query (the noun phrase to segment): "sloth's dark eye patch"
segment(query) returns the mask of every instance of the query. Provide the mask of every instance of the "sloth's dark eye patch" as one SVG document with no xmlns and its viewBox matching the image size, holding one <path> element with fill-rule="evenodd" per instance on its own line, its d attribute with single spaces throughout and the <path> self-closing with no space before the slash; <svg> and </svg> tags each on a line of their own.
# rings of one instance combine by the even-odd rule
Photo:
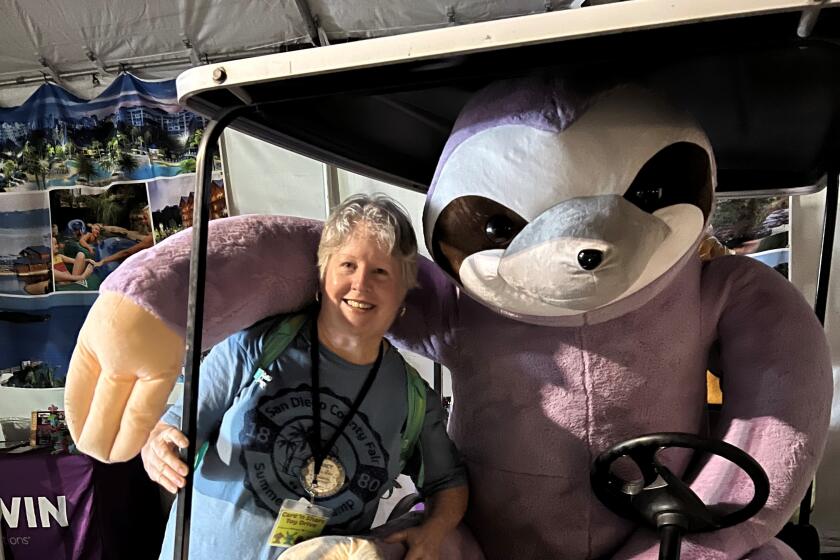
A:
<svg viewBox="0 0 840 560">
<path fill-rule="evenodd" d="M 471 195 L 458 198 L 448 204 L 439 217 L 435 226 L 432 241 L 433 256 L 436 262 L 456 278 L 461 265 L 467 257 L 477 252 L 492 249 L 504 249 L 527 224 L 526 220 L 510 209 L 486 197 Z"/>
<path fill-rule="evenodd" d="M 624 196 L 625 199 L 631 202 L 643 210 L 650 213 L 662 207 L 661 203 L 664 197 L 665 191 L 664 187 L 650 186 L 638 186 L 627 192 Z"/>
<path fill-rule="evenodd" d="M 645 163 L 624 195 L 625 199 L 650 214 L 664 207 L 684 203 L 697 205 L 707 217 L 711 208 L 711 192 L 708 154 L 699 146 L 685 141 L 665 147 Z"/>
<path fill-rule="evenodd" d="M 485 234 L 490 241 L 495 244 L 506 247 L 512 240 L 520 230 L 509 216 L 502 214 L 497 214 L 489 218 L 485 226 Z"/>
</svg>

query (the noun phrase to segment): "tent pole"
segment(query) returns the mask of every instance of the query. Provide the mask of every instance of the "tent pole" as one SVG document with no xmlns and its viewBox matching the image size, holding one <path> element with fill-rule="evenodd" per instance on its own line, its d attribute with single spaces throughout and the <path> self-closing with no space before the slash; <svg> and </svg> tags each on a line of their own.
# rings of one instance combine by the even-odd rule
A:
<svg viewBox="0 0 840 560">
<path fill-rule="evenodd" d="M 325 187 L 324 191 L 325 197 L 325 217 L 328 217 L 334 208 L 340 204 L 340 188 L 337 168 L 333 165 L 324 163 L 324 179 Z"/>
</svg>

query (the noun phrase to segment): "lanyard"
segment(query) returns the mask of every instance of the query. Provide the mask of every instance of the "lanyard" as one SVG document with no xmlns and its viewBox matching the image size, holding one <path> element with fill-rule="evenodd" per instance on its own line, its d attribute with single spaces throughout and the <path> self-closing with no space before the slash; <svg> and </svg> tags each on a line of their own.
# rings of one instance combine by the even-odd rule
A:
<svg viewBox="0 0 840 560">
<path fill-rule="evenodd" d="M 311 395 L 313 418 L 313 422 L 315 430 L 310 442 L 315 461 L 313 483 L 316 481 L 324 460 L 359 408 L 374 382 L 382 361 L 384 345 L 380 343 L 379 351 L 375 362 L 367 375 L 366 379 L 348 412 L 325 446 L 321 445 L 321 431 L 319 365 L 319 344 L 317 326 L 317 316 L 312 320 L 310 333 L 311 373 Z"/>
</svg>

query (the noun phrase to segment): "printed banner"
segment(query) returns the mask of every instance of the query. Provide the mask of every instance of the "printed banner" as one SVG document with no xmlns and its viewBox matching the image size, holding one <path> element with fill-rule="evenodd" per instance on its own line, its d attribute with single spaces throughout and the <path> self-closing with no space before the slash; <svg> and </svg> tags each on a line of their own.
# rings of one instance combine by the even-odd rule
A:
<svg viewBox="0 0 840 560">
<path fill-rule="evenodd" d="M 102 282 L 130 256 L 191 225 L 197 149 L 206 123 L 203 118 L 178 106 L 174 81 L 148 82 L 124 73 L 94 100 L 82 100 L 56 85 L 44 83 L 21 107 L 0 108 L 0 342 L 0 387 L 61 387 L 78 331 Z M 222 165 L 216 161 L 213 175 L 211 217 L 228 216 Z"/>
<path fill-rule="evenodd" d="M 88 559 L 94 560 L 102 557 L 102 536 L 96 523 L 94 507 L 93 460 L 85 456 L 19 455 L 5 454 L 0 457 L 3 475 L 0 479 L 0 518 L 2 522 L 4 550 L 15 560 L 40 560 L 49 558 Z"/>
</svg>

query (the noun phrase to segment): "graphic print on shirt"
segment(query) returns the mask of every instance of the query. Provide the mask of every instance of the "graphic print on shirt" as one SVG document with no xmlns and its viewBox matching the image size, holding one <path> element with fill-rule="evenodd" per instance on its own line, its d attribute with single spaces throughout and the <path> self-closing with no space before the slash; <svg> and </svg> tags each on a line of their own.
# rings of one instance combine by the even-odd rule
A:
<svg viewBox="0 0 840 560">
<path fill-rule="evenodd" d="M 311 392 L 309 385 L 302 385 L 296 388 L 283 390 L 274 395 L 260 397 L 256 408 L 246 413 L 244 426 L 240 436 L 242 450 L 241 461 L 246 472 L 245 486 L 254 496 L 256 503 L 274 516 L 289 493 L 299 496 L 307 496 L 298 477 L 301 469 L 312 454 L 308 439 L 313 428 Z M 317 504 L 333 509 L 334 514 L 329 523 L 330 527 L 339 527 L 352 521 L 363 513 L 365 503 L 375 499 L 389 481 L 387 468 L 389 456 L 382 444 L 379 434 L 372 429 L 366 416 L 358 410 L 337 441 L 330 454 L 340 460 L 347 476 L 344 486 L 336 495 L 326 498 L 318 498 Z M 351 405 L 351 401 L 322 387 L 320 400 L 321 418 L 321 437 L 324 445 L 338 427 Z"/>
</svg>

